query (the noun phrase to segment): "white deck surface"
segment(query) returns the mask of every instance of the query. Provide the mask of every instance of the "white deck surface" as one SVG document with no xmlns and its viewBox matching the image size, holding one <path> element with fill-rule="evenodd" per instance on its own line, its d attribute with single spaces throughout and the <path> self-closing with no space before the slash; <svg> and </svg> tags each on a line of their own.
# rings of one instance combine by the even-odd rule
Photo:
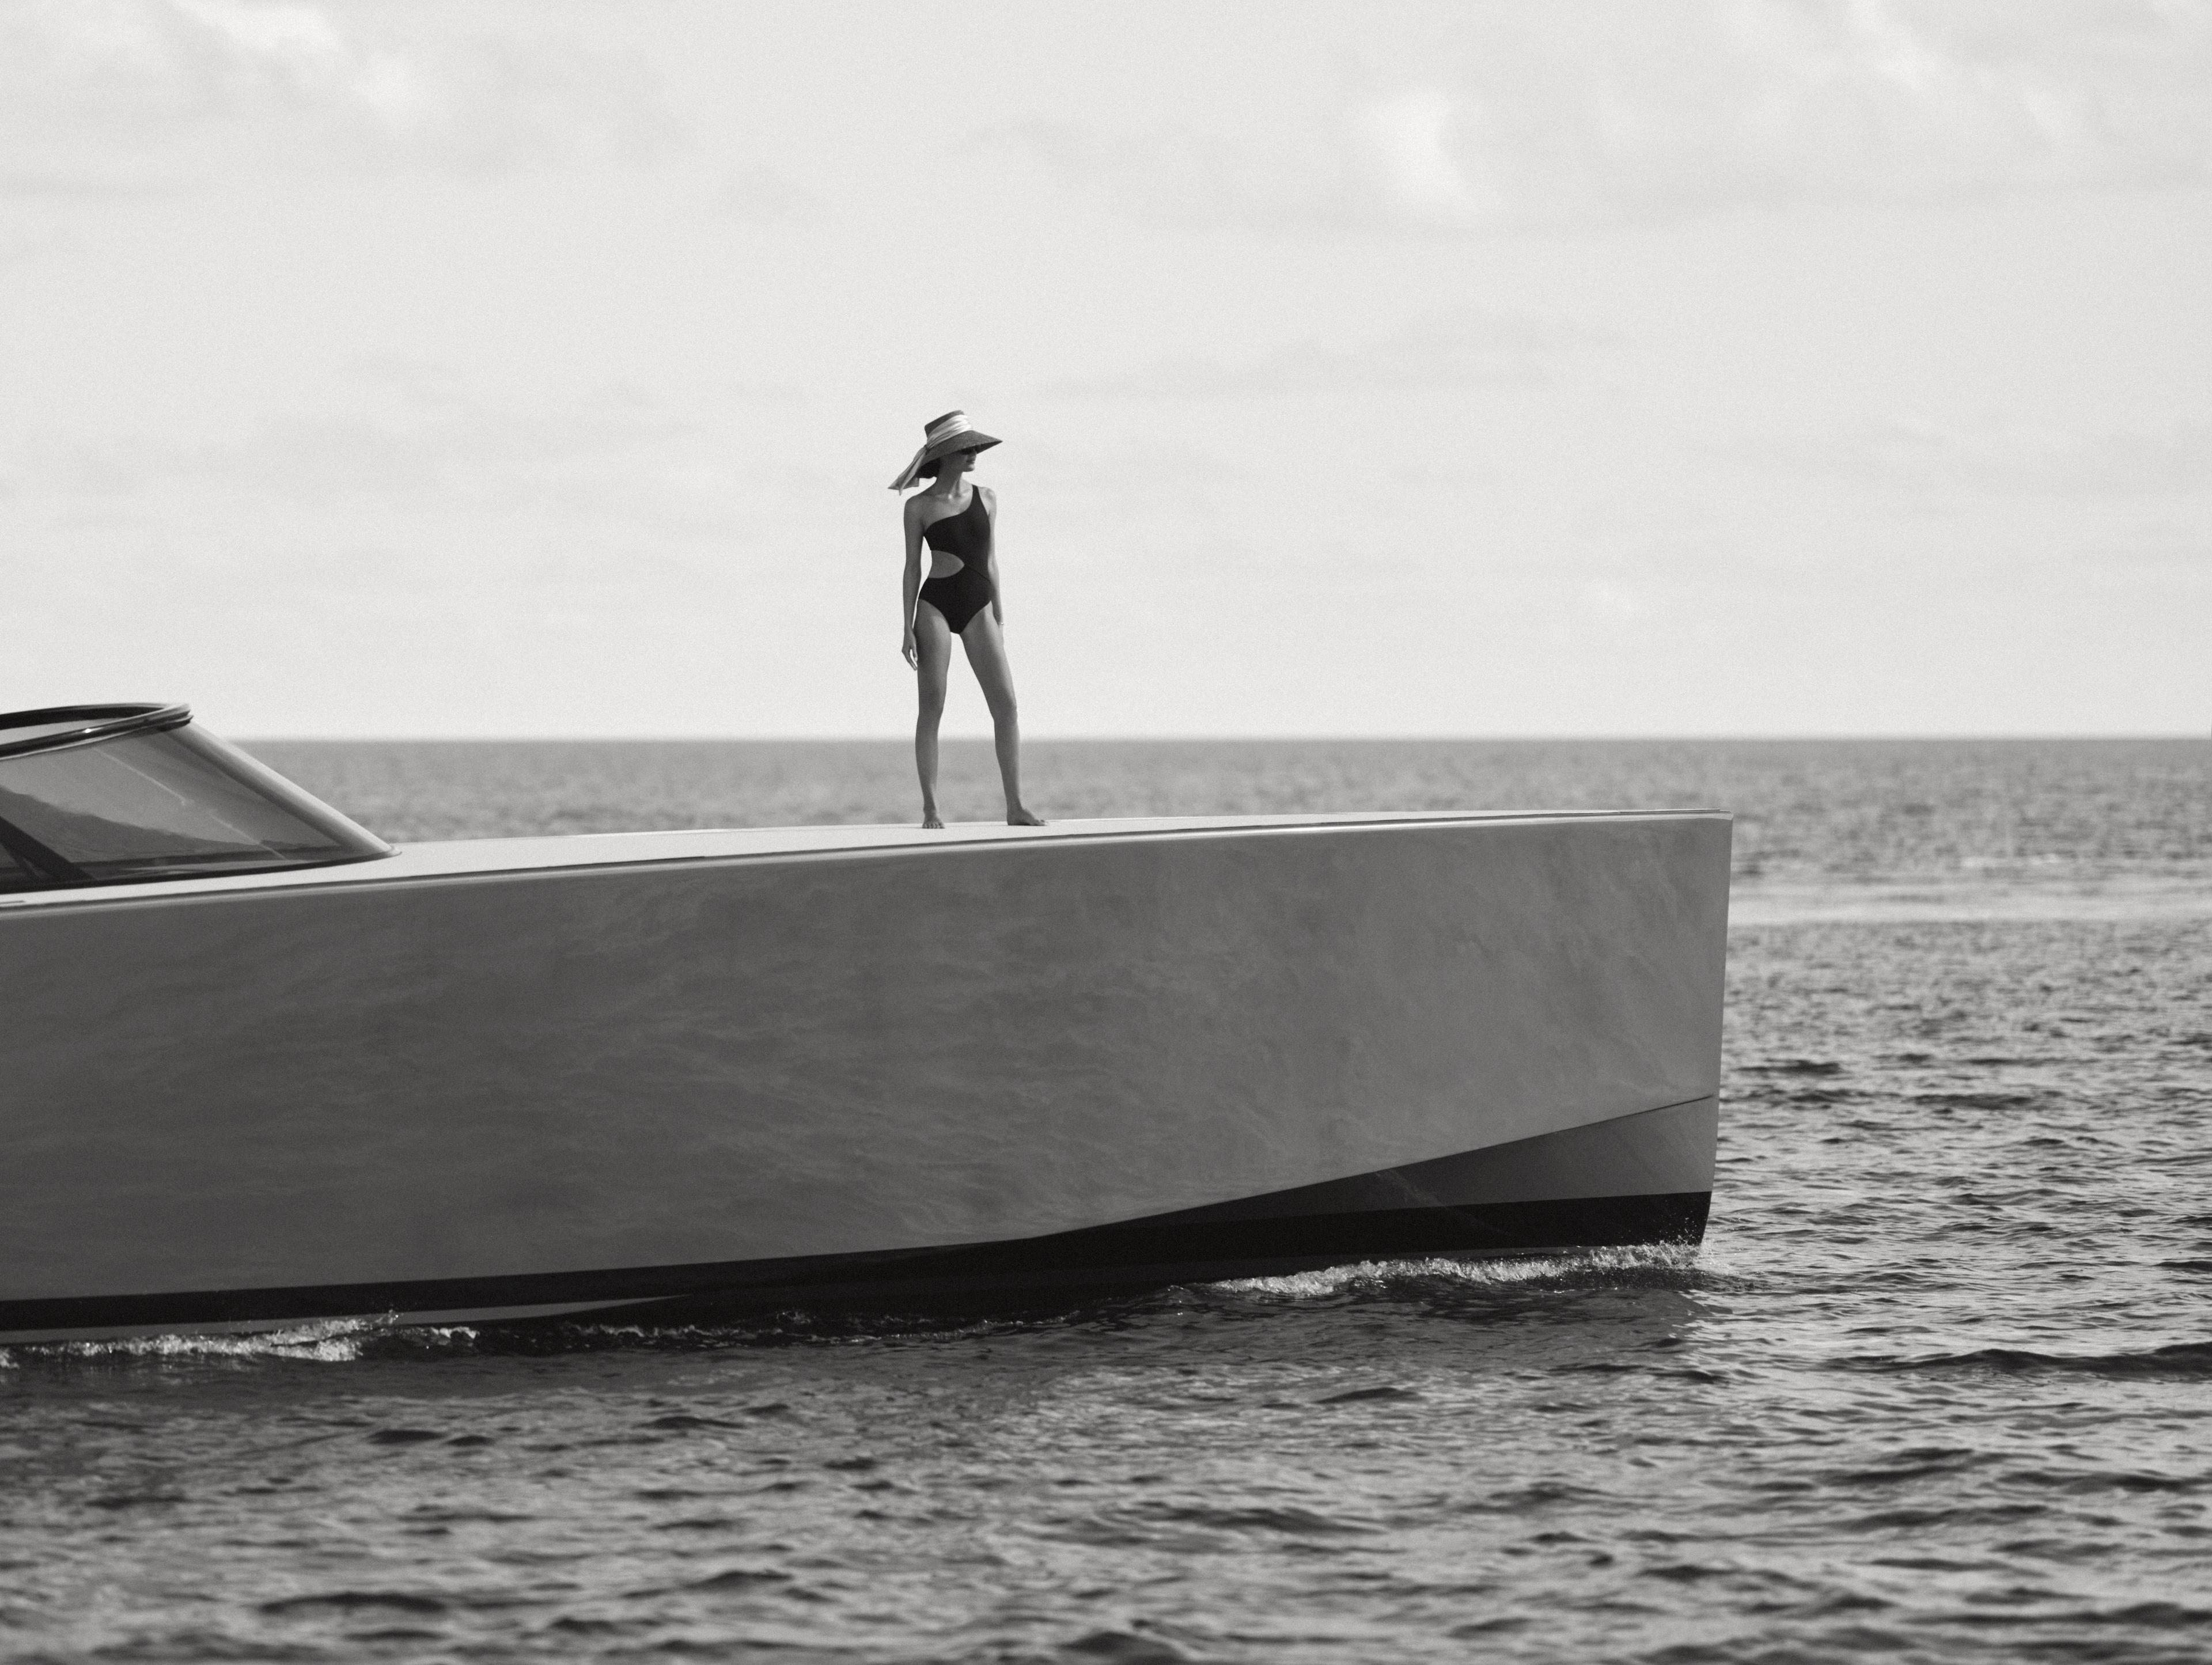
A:
<svg viewBox="0 0 2212 1665">
<path fill-rule="evenodd" d="M 415 883 L 453 878 L 670 863 L 745 861 L 1037 842 L 1215 836 L 1237 832 L 1449 823 L 1527 823 L 1687 816 L 1725 817 L 1722 811 L 1682 810 L 1642 811 L 1442 811 L 1110 818 L 1059 821 L 1042 828 L 1017 828 L 1000 823 L 962 823 L 928 831 L 911 824 L 854 824 L 791 828 L 712 829 L 430 842 L 400 846 L 388 857 L 326 866 L 39 891 L 0 896 L 0 916 L 15 910 L 137 903 L 238 891 Z"/>
</svg>

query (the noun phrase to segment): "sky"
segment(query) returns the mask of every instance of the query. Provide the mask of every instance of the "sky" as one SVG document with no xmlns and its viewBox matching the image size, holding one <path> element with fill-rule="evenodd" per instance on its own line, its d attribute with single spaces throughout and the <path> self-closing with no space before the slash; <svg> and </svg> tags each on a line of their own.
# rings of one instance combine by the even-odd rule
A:
<svg viewBox="0 0 2212 1665">
<path fill-rule="evenodd" d="M 912 677 L 899 657 L 900 501 L 886 489 L 934 416 L 956 406 L 1001 440 L 977 475 L 997 490 L 1007 643 L 1031 736 L 2212 733 L 2212 6 L 2197 0 L 1502 0 L 960 4 L 516 0 L 0 0 L 0 708 L 116 699 L 188 699 L 212 728 L 242 736 L 899 735 L 912 726 Z M 946 732 L 988 732 L 963 667 Z"/>
</svg>

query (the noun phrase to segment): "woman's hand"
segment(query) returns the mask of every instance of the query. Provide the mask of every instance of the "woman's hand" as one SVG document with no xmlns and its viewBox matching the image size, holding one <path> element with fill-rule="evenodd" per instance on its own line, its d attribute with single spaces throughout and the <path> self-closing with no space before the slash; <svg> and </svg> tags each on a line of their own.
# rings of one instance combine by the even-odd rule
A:
<svg viewBox="0 0 2212 1665">
<path fill-rule="evenodd" d="M 918 668 L 918 652 L 915 634 L 910 626 L 904 631 L 902 649 L 902 657 L 910 668 Z"/>
</svg>

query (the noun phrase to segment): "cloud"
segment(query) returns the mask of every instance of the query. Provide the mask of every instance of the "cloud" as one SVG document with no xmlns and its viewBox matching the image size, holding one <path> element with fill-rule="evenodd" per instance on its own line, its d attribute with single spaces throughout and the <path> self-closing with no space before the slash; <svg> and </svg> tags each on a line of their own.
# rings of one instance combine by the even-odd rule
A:
<svg viewBox="0 0 2212 1665">
<path fill-rule="evenodd" d="M 2202 524 L 2191 526 L 2172 521 L 2154 521 L 2132 528 L 2127 535 L 2111 542 L 2095 556 L 2095 564 L 2109 568 L 2144 570 L 2186 576 L 2199 581 L 2212 580 L 2212 527 Z"/>
<path fill-rule="evenodd" d="M 1491 386 L 1525 386 L 1547 384 L 1569 357 L 1610 343 L 1607 335 L 1570 323 L 1504 314 L 1478 313 L 1420 319 L 1392 334 L 1353 342 L 1300 341 L 1243 360 L 1187 355 L 1126 371 L 1058 381 L 1039 390 L 1047 396 L 1103 398 L 1186 398 L 1340 394 L 1358 391 L 1443 390 Z"/>
<path fill-rule="evenodd" d="M 0 199 L 63 203 L 120 202 L 154 199 L 172 194 L 173 182 L 128 170 L 116 172 L 79 168 L 0 168 Z"/>
<path fill-rule="evenodd" d="M 1477 216 L 1494 208 L 1474 185 L 1459 160 L 1457 148 L 1464 107 L 1462 100 L 1437 88 L 1417 88 L 1367 107 L 1354 119 L 1357 134 L 1384 200 L 1393 208 L 1416 219 L 1455 221 Z"/>
<path fill-rule="evenodd" d="M 1171 224 L 1429 234 L 1656 220 L 1808 202 L 1929 200 L 2016 192 L 2205 185 L 2212 173 L 2212 7 L 2159 0 L 1552 0 L 1544 6 L 1461 8 L 1419 65 L 1370 61 L 1346 92 L 1255 126 L 1227 96 L 1171 127 L 1134 132 L 1062 117 L 1006 125 L 981 137 L 1134 216 Z"/>
<path fill-rule="evenodd" d="M 2212 490 L 2212 423 L 2179 422 L 2156 428 L 2073 428 L 1996 422 L 1970 428 L 1897 418 L 1833 434 L 1759 440 L 1745 448 L 1754 461 L 1902 494 L 1999 494 L 2056 497 L 2125 498 L 2193 495 Z"/>
<path fill-rule="evenodd" d="M 398 53 L 366 47 L 347 38 L 326 15 L 310 5 L 268 0 L 173 0 L 173 15 L 201 31 L 209 58 L 234 82 L 250 87 L 253 93 L 314 106 L 333 106 L 358 116 L 371 126 L 404 132 L 426 118 L 428 90 L 418 69 Z"/>
<path fill-rule="evenodd" d="M 1336 200 L 1343 159 L 1306 145 L 1297 131 L 1279 132 L 1257 142 L 1243 132 L 1216 133 L 1189 126 L 1134 131 L 1055 116 L 1024 118 L 977 129 L 970 137 L 981 154 L 1036 167 L 1071 195 L 1095 197 L 1133 217 L 1180 228 L 1206 228 L 1226 223 L 1278 229 L 1301 229 L 1344 218 L 1345 205 Z"/>
<path fill-rule="evenodd" d="M 1624 625 L 1638 619 L 1647 610 L 1644 594 L 1634 587 L 1607 580 L 1589 580 L 1579 585 L 1576 594 L 1583 609 L 1611 623 Z"/>
<path fill-rule="evenodd" d="M 1467 167 L 1511 187 L 1501 197 L 1510 215 L 1540 222 L 1601 215 L 1657 216 L 1808 200 L 1915 199 L 2043 189 L 2087 189 L 2203 182 L 2212 175 L 2212 12 L 2141 1 L 1955 0 L 1709 0 L 1695 7 L 1569 6 L 1552 26 L 1495 39 L 1466 66 L 1458 154 Z"/>
<path fill-rule="evenodd" d="M 760 165 L 733 169 L 725 176 L 716 192 L 716 203 L 736 220 L 754 224 L 796 224 L 817 219 L 823 205 L 818 197 L 780 171 Z"/>
<path fill-rule="evenodd" d="M 725 540 L 746 533 L 761 512 L 758 482 L 742 487 L 731 465 L 727 414 L 733 407 L 803 404 L 799 389 L 723 386 L 670 396 L 614 384 L 525 407 L 480 396 L 449 375 L 419 365 L 386 363 L 361 367 L 350 406 L 270 416 L 240 431 L 189 434 L 113 432 L 96 439 L 20 438 L 0 468 L 0 497 L 64 520 L 97 518 L 152 522 L 174 513 L 182 522 L 276 516 L 317 526 L 386 517 L 447 523 L 473 516 L 552 516 L 569 526 L 625 528 L 677 540 Z"/>
<path fill-rule="evenodd" d="M 408 15 L 363 9 L 334 9 L 295 0 L 20 0 L 0 13 L 0 190 L 14 195 L 94 196 L 180 188 L 244 169 L 314 167 L 501 170 L 641 160 L 676 135 L 655 80 L 630 59 L 582 50 L 551 31 L 466 33 L 448 25 L 408 36 L 396 30 Z"/>
</svg>

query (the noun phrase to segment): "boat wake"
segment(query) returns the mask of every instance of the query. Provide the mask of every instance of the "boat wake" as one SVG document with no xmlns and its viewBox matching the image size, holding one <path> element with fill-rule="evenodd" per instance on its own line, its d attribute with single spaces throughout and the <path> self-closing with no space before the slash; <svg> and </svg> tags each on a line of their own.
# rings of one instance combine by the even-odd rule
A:
<svg viewBox="0 0 2212 1665">
<path fill-rule="evenodd" d="M 1698 1273 L 1699 1250 L 1696 1245 L 1663 1244 L 1592 1249 L 1549 1255 L 1462 1260 L 1446 1257 L 1360 1262 L 1274 1277 L 1227 1280 L 1200 1286 L 1203 1290 L 1237 1296 L 1302 1302 L 1372 1295 L 1397 1296 L 1421 1289 L 1456 1288 L 1514 1290 L 1607 1288 L 1659 1285 L 1678 1288 Z"/>
<path fill-rule="evenodd" d="M 1646 1289 L 1685 1290 L 1703 1280 L 1694 1245 L 1650 1245 L 1598 1249 L 1546 1255 L 1459 1260 L 1443 1257 L 1364 1261 L 1285 1275 L 1170 1286 L 1152 1293 L 1071 1307 L 987 1314 L 786 1311 L 720 1322 L 595 1322 L 589 1320 L 410 1327 L 392 1316 L 332 1319 L 251 1333 L 167 1334 L 100 1340 L 26 1343 L 0 1349 L 0 1370 L 30 1362 L 291 1362 L 326 1364 L 447 1356 L 539 1356 L 612 1351 L 706 1352 L 810 1345 L 950 1341 L 1012 1332 L 1123 1322 L 1152 1310 L 1231 1303 L 1289 1308 L 1496 1293 L 1502 1296 Z"/>
<path fill-rule="evenodd" d="M 467 1326 L 405 1327 L 387 1316 L 322 1320 L 277 1329 L 212 1334 L 163 1334 L 94 1340 L 21 1343 L 0 1349 L 0 1369 L 18 1367 L 26 1360 L 136 1361 L 286 1360 L 315 1364 L 349 1364 L 398 1346 L 410 1353 L 445 1349 L 473 1339 L 476 1331 Z"/>
</svg>

